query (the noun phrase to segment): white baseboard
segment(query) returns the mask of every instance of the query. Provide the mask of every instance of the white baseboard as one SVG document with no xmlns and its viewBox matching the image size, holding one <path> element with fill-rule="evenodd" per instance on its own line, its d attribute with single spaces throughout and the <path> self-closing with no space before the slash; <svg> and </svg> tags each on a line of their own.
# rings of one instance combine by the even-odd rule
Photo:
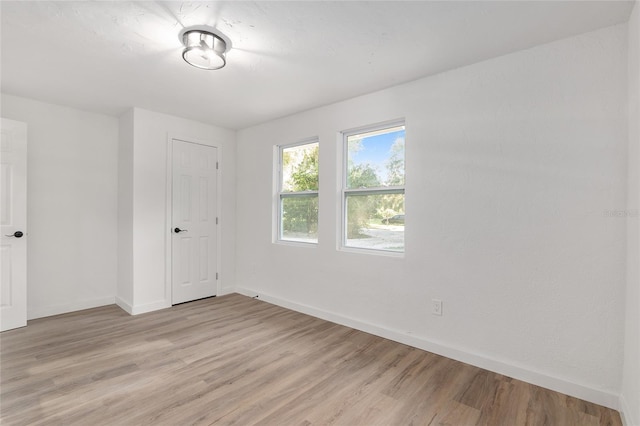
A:
<svg viewBox="0 0 640 426">
<path fill-rule="evenodd" d="M 136 315 L 150 312 L 167 308 L 171 307 L 171 303 L 163 300 L 158 301 L 140 305 L 133 305 L 131 308 L 131 312 L 128 312 L 132 315 Z"/>
<path fill-rule="evenodd" d="M 115 301 L 116 305 L 117 305 L 126 312 L 132 315 L 133 309 L 132 305 L 121 298 L 117 296 L 116 295 Z"/>
<path fill-rule="evenodd" d="M 460 348 L 414 336 L 400 331 L 369 323 L 345 316 L 284 299 L 247 288 L 236 287 L 234 292 L 251 297 L 259 296 L 257 299 L 342 325 L 346 326 L 443 356 L 539 386 L 610 408 L 619 410 L 620 399 L 618 394 L 594 388 L 536 371 L 524 366 L 518 365 Z"/>
<path fill-rule="evenodd" d="M 171 307 L 171 304 L 164 300 L 154 302 L 142 305 L 134 305 L 124 300 L 119 297 L 116 297 L 115 303 L 122 309 L 131 315 L 136 315 L 150 312 Z"/>
<path fill-rule="evenodd" d="M 234 288 L 232 287 L 226 287 L 224 288 L 220 288 L 216 295 L 217 296 L 222 296 L 235 293 L 236 292 Z"/>
<path fill-rule="evenodd" d="M 79 301 L 57 305 L 32 308 L 28 308 L 27 315 L 28 320 L 62 314 L 81 310 L 94 308 L 102 306 L 114 304 L 116 299 L 112 297 Z"/>
<path fill-rule="evenodd" d="M 135 305 L 135 306 L 130 303 L 125 301 L 119 297 L 116 297 L 115 303 L 121 308 L 125 311 L 131 315 L 136 315 L 150 312 L 171 307 L 172 305 L 171 303 L 165 300 L 162 300 L 142 305 Z M 223 296 L 229 294 L 235 293 L 235 289 L 231 288 L 224 288 L 217 292 L 219 293 L 215 296 Z"/>
<path fill-rule="evenodd" d="M 627 419 L 629 411 L 623 394 L 620 397 L 620 415 L 622 423 L 623 426 L 630 426 L 633 424 L 629 421 L 632 419 Z"/>
<path fill-rule="evenodd" d="M 623 426 L 640 426 L 640 418 L 633 418 L 631 410 L 625 398 L 624 393 L 620 397 L 620 414 Z"/>
</svg>

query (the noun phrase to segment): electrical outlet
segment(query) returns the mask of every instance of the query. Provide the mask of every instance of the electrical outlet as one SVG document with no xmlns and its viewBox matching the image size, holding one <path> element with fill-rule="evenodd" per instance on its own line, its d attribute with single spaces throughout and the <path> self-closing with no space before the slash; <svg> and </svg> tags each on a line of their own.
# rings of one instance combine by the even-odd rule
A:
<svg viewBox="0 0 640 426">
<path fill-rule="evenodd" d="M 438 316 L 442 316 L 442 301 L 438 299 L 432 299 L 432 314 Z"/>
</svg>

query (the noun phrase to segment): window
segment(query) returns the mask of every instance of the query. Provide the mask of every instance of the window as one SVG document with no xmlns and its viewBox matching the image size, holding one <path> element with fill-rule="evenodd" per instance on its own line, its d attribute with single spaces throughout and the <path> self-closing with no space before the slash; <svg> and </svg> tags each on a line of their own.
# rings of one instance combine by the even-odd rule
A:
<svg viewBox="0 0 640 426">
<path fill-rule="evenodd" d="M 279 174 L 278 197 L 278 221 L 277 225 L 278 233 L 278 240 L 308 243 L 318 243 L 318 200 L 319 178 L 318 166 L 319 154 L 319 142 L 315 140 L 291 145 L 278 147 L 278 166 Z"/>
<path fill-rule="evenodd" d="M 344 139 L 343 208 L 343 247 L 394 252 L 404 252 L 405 184 L 405 123 L 400 122 L 343 133 Z"/>
</svg>

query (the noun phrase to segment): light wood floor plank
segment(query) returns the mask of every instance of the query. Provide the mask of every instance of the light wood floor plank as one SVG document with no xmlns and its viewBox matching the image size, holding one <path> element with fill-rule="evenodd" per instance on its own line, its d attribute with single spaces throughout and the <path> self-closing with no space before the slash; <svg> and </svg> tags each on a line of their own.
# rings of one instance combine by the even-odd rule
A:
<svg viewBox="0 0 640 426">
<path fill-rule="evenodd" d="M 388 340 L 239 295 L 230 295 L 189 303 L 143 315 L 129 316 L 115 305 L 30 321 L 27 327 L 0 334 L 0 420 L 3 425 L 253 425 L 597 425 L 621 426 L 618 412 Z"/>
</svg>

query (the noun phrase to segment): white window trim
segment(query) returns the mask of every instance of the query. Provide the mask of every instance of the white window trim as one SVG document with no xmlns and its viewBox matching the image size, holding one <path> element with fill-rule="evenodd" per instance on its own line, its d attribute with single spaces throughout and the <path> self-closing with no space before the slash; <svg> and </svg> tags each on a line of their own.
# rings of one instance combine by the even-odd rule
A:
<svg viewBox="0 0 640 426">
<path fill-rule="evenodd" d="M 289 148 L 316 143 L 319 145 L 319 137 L 312 137 L 293 143 L 274 146 L 274 163 L 276 163 L 274 180 L 275 184 L 274 193 L 274 224 L 273 228 L 274 232 L 273 239 L 274 243 L 304 247 L 317 247 L 319 240 L 314 242 L 283 239 L 282 231 L 282 199 L 287 198 L 302 197 L 316 194 L 315 195 L 318 199 L 318 210 L 320 207 L 320 199 L 319 190 L 312 191 L 286 192 L 282 192 L 283 183 L 283 169 L 282 165 L 283 151 Z"/>
<path fill-rule="evenodd" d="M 388 186 L 368 188 L 347 188 L 348 146 L 347 141 L 348 137 L 364 133 L 369 133 L 389 129 L 396 127 L 405 127 L 406 133 L 406 123 L 405 119 L 399 119 L 381 123 L 364 126 L 340 132 L 342 148 L 342 161 L 339 181 L 341 186 L 340 191 L 340 204 L 341 208 L 340 217 L 340 234 L 339 239 L 340 243 L 338 249 L 342 251 L 356 253 L 363 253 L 393 257 L 405 257 L 406 247 L 402 252 L 382 249 L 372 249 L 350 246 L 347 245 L 347 195 L 354 195 L 395 194 L 405 194 L 406 179 L 405 185 L 399 186 Z"/>
</svg>

